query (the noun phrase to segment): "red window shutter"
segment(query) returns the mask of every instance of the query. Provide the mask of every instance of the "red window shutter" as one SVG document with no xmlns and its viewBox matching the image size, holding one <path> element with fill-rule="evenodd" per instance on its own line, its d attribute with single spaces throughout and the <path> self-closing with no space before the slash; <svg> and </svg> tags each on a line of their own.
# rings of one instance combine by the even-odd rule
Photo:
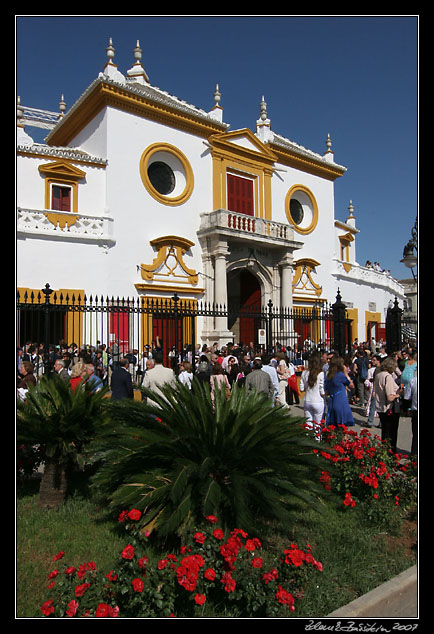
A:
<svg viewBox="0 0 434 634">
<path fill-rule="evenodd" d="M 53 186 L 52 189 L 52 204 L 51 206 L 53 210 L 64 211 L 71 211 L 71 188 L 67 187 Z"/>
<path fill-rule="evenodd" d="M 227 193 L 228 210 L 253 216 L 254 215 L 253 192 L 253 181 L 251 180 L 228 174 L 227 179 Z"/>
</svg>

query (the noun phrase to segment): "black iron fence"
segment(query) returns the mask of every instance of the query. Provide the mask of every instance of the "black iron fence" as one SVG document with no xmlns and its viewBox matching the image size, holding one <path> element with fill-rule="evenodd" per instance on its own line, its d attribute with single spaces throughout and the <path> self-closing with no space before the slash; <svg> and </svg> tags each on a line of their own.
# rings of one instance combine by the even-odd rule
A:
<svg viewBox="0 0 434 634">
<path fill-rule="evenodd" d="M 195 350 L 205 342 L 212 346 L 215 340 L 215 332 L 234 332 L 235 342 L 272 352 L 283 348 L 297 350 L 302 353 L 316 347 L 337 351 L 343 356 L 352 345 L 351 324 L 339 292 L 333 305 L 315 304 L 309 307 L 294 307 L 290 310 L 275 307 L 270 300 L 266 306 L 219 306 L 192 299 L 181 299 L 176 294 L 170 298 L 152 298 L 141 296 L 134 299 L 92 296 L 55 291 L 47 284 L 38 292 L 18 291 L 17 296 L 17 346 L 34 345 L 43 371 L 47 369 L 56 347 L 90 348 L 101 353 L 104 364 L 110 358 L 115 364 L 123 355 L 132 354 L 140 364 L 146 357 L 149 350 L 162 347 L 165 365 L 178 360 L 190 359 L 195 364 Z M 389 331 L 394 347 L 401 337 L 399 316 L 396 309 L 390 313 Z"/>
</svg>

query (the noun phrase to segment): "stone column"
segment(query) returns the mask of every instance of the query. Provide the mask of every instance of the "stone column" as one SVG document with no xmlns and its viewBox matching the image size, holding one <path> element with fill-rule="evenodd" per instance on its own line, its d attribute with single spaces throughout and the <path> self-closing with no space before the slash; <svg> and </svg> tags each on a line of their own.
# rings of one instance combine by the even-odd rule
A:
<svg viewBox="0 0 434 634">
<path fill-rule="evenodd" d="M 216 316 L 214 321 L 215 327 L 215 336 L 220 346 L 233 338 L 233 333 L 228 330 L 226 313 L 228 306 L 226 261 L 228 250 L 227 243 L 220 240 L 213 250 L 214 262 L 214 300 L 215 310 L 223 310 L 225 314 L 222 316 Z"/>
<path fill-rule="evenodd" d="M 280 299 L 281 307 L 289 310 L 292 309 L 292 269 L 293 259 L 291 255 L 287 254 L 282 259 L 280 263 L 281 267 L 281 297 Z"/>
</svg>

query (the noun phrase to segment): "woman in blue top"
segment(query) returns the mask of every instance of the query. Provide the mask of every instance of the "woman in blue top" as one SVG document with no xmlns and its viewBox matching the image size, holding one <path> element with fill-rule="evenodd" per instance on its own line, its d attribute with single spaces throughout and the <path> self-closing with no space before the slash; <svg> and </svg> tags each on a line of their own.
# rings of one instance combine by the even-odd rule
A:
<svg viewBox="0 0 434 634">
<path fill-rule="evenodd" d="M 349 405 L 346 388 L 354 389 L 354 384 L 348 377 L 343 359 L 335 355 L 330 362 L 328 371 L 324 386 L 328 399 L 328 408 L 326 421 L 326 425 L 339 425 L 352 426 L 355 424 L 351 409 Z"/>
</svg>

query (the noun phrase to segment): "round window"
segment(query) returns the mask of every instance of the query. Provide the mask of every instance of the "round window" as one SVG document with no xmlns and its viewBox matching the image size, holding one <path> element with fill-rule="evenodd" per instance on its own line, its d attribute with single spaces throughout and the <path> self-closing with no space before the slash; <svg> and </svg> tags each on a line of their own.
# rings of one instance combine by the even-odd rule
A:
<svg viewBox="0 0 434 634">
<path fill-rule="evenodd" d="M 151 145 L 142 153 L 139 166 L 142 181 L 151 197 L 166 205 L 179 205 L 187 201 L 193 191 L 194 183 L 193 173 L 187 158 L 177 147 L 164 143 L 156 143 Z"/>
<path fill-rule="evenodd" d="M 304 217 L 304 213 L 303 208 L 301 204 L 297 199 L 293 198 L 290 201 L 290 213 L 293 220 L 296 225 L 300 225 L 302 222 Z"/>
<path fill-rule="evenodd" d="M 297 184 L 292 186 L 286 194 L 285 203 L 285 210 L 288 221 L 293 227 L 296 232 L 302 234 L 309 234 L 314 230 L 318 222 L 318 208 L 317 203 L 313 194 L 308 188 L 301 184 Z"/>
<path fill-rule="evenodd" d="M 175 185 L 175 176 L 173 171 L 168 164 L 159 161 L 149 164 L 147 172 L 149 179 L 153 187 L 162 195 L 168 195 L 173 192 Z"/>
</svg>

